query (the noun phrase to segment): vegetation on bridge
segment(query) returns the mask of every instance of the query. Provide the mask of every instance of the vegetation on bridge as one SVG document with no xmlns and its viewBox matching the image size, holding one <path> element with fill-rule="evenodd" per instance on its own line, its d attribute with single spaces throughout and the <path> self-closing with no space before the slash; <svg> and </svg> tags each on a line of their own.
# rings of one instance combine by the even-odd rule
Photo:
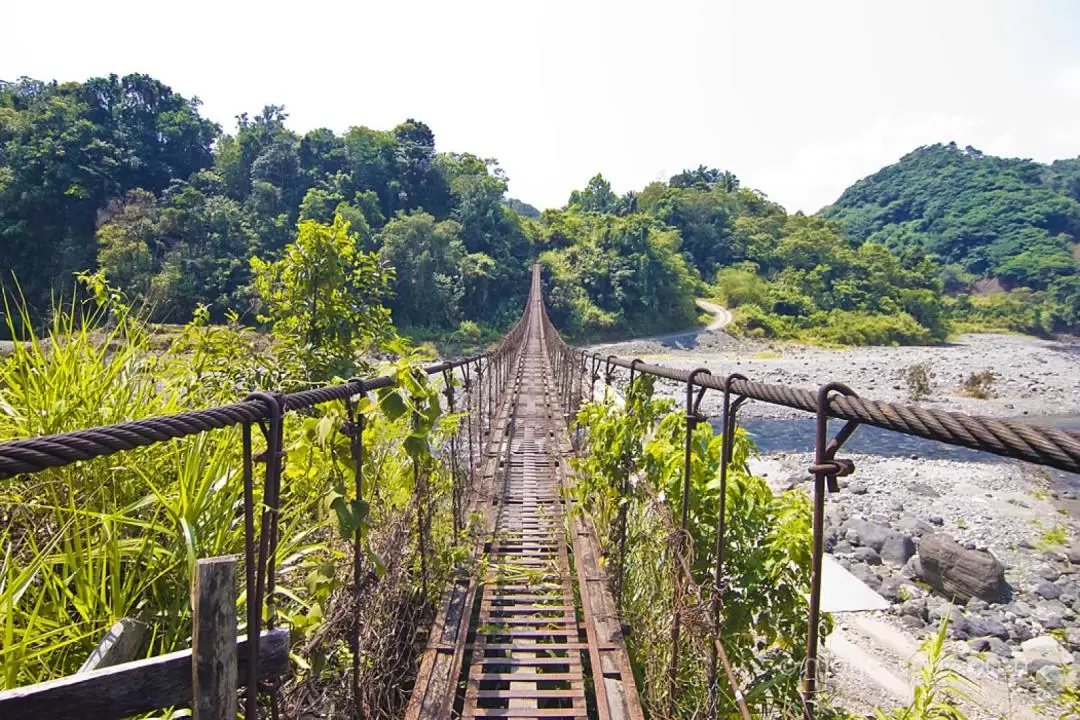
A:
<svg viewBox="0 0 1080 720">
<path fill-rule="evenodd" d="M 443 412 L 438 385 L 416 369 L 419 360 L 402 341 L 385 340 L 386 327 L 376 322 L 351 324 L 349 338 L 330 330 L 339 298 L 314 307 L 268 302 L 275 322 L 287 326 L 275 344 L 233 320 L 223 326 L 210 324 L 204 308 L 165 349 L 152 344 L 152 329 L 100 276 L 84 276 L 86 299 L 55 310 L 50 330 L 0 360 L 0 441 L 55 433 L 235 402 L 254 388 L 297 389 L 329 378 L 330 370 L 356 375 L 355 347 L 378 345 L 403 358 L 383 369 L 398 382 L 358 404 L 364 419 L 365 497 L 356 498 L 345 406 L 333 402 L 289 418 L 284 427 L 284 469 L 272 614 L 292 631 L 296 676 L 284 687 L 283 708 L 289 718 L 332 703 L 343 712 L 352 699 L 347 687 L 352 655 L 347 634 L 357 618 L 363 627 L 361 699 L 368 716 L 398 712 L 408 694 L 406 679 L 414 671 L 411 641 L 427 619 L 458 556 L 451 517 L 453 460 L 442 448 L 464 425 L 460 416 Z M 190 579 L 196 558 L 245 554 L 241 429 L 232 427 L 4 481 L 0 493 L 0 689 L 73 674 L 111 625 L 125 616 L 145 621 L 152 629 L 143 652 L 150 656 L 186 647 L 191 634 Z M 274 297 L 302 297 L 303 281 L 289 259 L 310 248 L 323 248 L 319 272 L 346 267 L 353 281 L 384 290 L 388 280 L 366 262 L 350 264 L 351 253 L 333 253 L 332 233 L 313 238 L 303 229 L 298 244 L 288 247 L 279 266 L 257 276 Z M 359 608 L 353 603 L 351 539 L 359 526 L 369 575 Z M 376 306 L 349 310 L 379 317 L 386 309 Z M 256 503 L 261 502 L 262 482 L 256 482 Z"/>
</svg>

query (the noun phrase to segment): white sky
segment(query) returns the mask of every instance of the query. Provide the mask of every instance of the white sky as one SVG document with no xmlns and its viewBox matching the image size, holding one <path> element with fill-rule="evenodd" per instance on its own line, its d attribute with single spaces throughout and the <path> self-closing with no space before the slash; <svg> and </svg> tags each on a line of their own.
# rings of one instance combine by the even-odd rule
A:
<svg viewBox="0 0 1080 720">
<path fill-rule="evenodd" d="M 1069 0 L 816 0 L 721 0 L 648 2 L 415 0 L 411 2 L 244 2 L 197 0 L 168 3 L 117 1 L 0 0 L 0 79 L 77 80 L 109 73 L 148 72 L 183 94 L 203 99 L 203 113 L 232 131 L 235 115 L 283 103 L 297 132 L 323 126 L 341 131 L 354 124 L 386 129 L 411 116 L 430 124 L 439 148 L 498 158 L 510 177 L 510 194 L 542 208 L 565 204 L 569 192 L 600 170 L 620 193 L 701 164 L 727 169 L 791 210 L 815 211 L 835 199 L 845 187 L 921 144 L 955 141 L 990 153 L 1047 160 L 1080 155 L 1080 3 Z"/>
</svg>

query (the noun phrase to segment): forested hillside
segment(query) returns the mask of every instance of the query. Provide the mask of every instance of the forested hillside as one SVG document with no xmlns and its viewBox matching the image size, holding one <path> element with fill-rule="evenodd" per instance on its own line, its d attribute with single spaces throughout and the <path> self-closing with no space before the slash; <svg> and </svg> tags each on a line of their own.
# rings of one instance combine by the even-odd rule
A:
<svg viewBox="0 0 1080 720">
<path fill-rule="evenodd" d="M 362 250 L 380 250 L 397 271 L 396 294 L 389 303 L 399 324 L 449 327 L 465 318 L 504 325 L 519 315 L 532 251 L 518 215 L 503 203 L 507 180 L 495 162 L 466 154 L 436 153 L 434 134 L 424 123 L 410 119 L 387 131 L 357 126 L 340 135 L 322 128 L 300 135 L 287 128 L 284 108 L 269 106 L 253 117 L 241 116 L 232 135 L 199 115 L 199 105 L 144 74 L 60 84 L 25 80 L 0 85 L 0 242 L 4 281 L 10 289 L 13 272 L 36 318 L 48 312 L 51 294 L 73 288 L 75 271 L 100 267 L 133 298 L 149 302 L 155 319 L 186 321 L 199 304 L 209 304 L 215 318 L 231 308 L 254 320 L 251 257 L 275 260 L 297 236 L 297 222 L 308 219 L 330 224 L 336 214 L 347 220 Z"/>
<path fill-rule="evenodd" d="M 913 250 L 898 257 L 874 242 L 853 250 L 833 223 L 799 214 L 791 216 L 759 192 L 742 187 L 733 173 L 700 167 L 619 197 L 599 174 L 584 189 L 572 193 L 566 209 L 544 211 L 540 260 L 550 269 L 554 287 L 548 296 L 553 318 L 572 330 L 582 328 L 590 334 L 627 325 L 627 318 L 611 311 L 636 293 L 650 293 L 655 304 L 637 303 L 638 313 L 628 324 L 639 329 L 652 329 L 656 320 L 674 314 L 688 318 L 693 309 L 685 299 L 693 287 L 737 309 L 737 328 L 756 335 L 841 344 L 912 343 L 944 338 L 948 330 L 937 267 L 924 253 Z M 651 275 L 639 269 L 643 257 L 650 257 Z M 668 294 L 654 294 L 652 287 L 672 288 Z"/>
<path fill-rule="evenodd" d="M 231 134 L 200 115 L 200 105 L 146 75 L 113 76 L 78 83 L 0 82 L 0 281 L 10 293 L 17 283 L 35 322 L 46 318 L 56 298 L 73 291 L 75 272 L 99 269 L 157 321 L 187 322 L 195 311 L 214 320 L 234 315 L 251 324 L 284 292 L 301 292 L 312 307 L 326 299 L 319 277 L 293 278 L 294 291 L 273 284 L 305 265 L 304 252 L 321 252 L 330 278 L 350 264 L 376 263 L 386 275 L 392 323 L 415 335 L 482 339 L 510 326 L 521 310 L 529 264 L 540 259 L 553 320 L 575 340 L 678 329 L 694 324 L 694 294 L 713 296 L 736 310 L 736 329 L 759 336 L 841 344 L 918 343 L 939 340 L 964 327 L 1005 328 L 1038 333 L 1074 328 L 1080 320 L 1080 290 L 1075 241 L 1080 229 L 1080 158 L 1047 165 L 988 157 L 953 145 L 922 148 L 852 187 L 820 217 L 789 215 L 761 192 L 743 187 L 732 172 L 700 166 L 620 197 L 599 173 L 560 208 L 543 211 L 507 195 L 508 179 L 494 159 L 436 150 L 434 132 L 412 118 L 387 131 L 355 126 L 341 133 L 319 128 L 301 135 L 287 127 L 285 108 L 270 105 L 254 116 L 241 115 Z M 984 297 L 970 292 L 982 278 L 996 278 L 1011 291 Z"/>
<path fill-rule="evenodd" d="M 848 239 L 856 246 L 865 242 L 882 243 L 900 255 L 913 247 L 934 254 L 942 264 L 941 275 L 948 291 L 963 291 L 980 279 L 996 278 L 1005 289 L 1027 289 L 991 301 L 1042 310 L 1044 329 L 1072 327 L 1080 320 L 1080 255 L 1076 243 L 1080 233 L 1080 159 L 1062 160 L 1046 166 L 1029 160 L 988 156 L 971 147 L 961 149 L 952 143 L 918 148 L 897 162 L 849 187 L 834 205 L 822 211 L 823 216 L 840 222 Z"/>
</svg>

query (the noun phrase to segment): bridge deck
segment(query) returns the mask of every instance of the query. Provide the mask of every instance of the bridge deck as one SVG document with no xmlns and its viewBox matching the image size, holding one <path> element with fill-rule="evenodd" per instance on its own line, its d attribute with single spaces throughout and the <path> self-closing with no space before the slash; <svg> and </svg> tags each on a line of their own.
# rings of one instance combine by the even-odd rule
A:
<svg viewBox="0 0 1080 720">
<path fill-rule="evenodd" d="M 406 717 L 413 719 L 458 717 L 555 718 L 641 718 L 641 710 L 622 639 L 620 622 L 598 562 L 598 547 L 594 533 L 577 518 L 568 518 L 568 502 L 560 491 L 570 447 L 561 408 L 544 348 L 542 322 L 534 309 L 515 375 L 496 418 L 486 464 L 473 503 L 484 515 L 488 533 L 477 553 L 485 558 L 483 580 L 461 576 L 450 590 L 443 609 L 431 632 Z"/>
</svg>

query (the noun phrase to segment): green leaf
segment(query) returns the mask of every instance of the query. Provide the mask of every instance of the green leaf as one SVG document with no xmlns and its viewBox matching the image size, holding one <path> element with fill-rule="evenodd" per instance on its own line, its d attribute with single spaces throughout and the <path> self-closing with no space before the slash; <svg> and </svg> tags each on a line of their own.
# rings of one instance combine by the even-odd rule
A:
<svg viewBox="0 0 1080 720">
<path fill-rule="evenodd" d="M 404 441 L 403 445 L 409 456 L 415 459 L 425 459 L 430 455 L 429 446 L 426 437 L 415 435 L 410 435 Z"/>
<path fill-rule="evenodd" d="M 380 408 L 389 420 L 395 420 L 403 416 L 408 411 L 408 407 L 399 392 L 393 391 L 387 391 L 380 399 Z"/>
</svg>

